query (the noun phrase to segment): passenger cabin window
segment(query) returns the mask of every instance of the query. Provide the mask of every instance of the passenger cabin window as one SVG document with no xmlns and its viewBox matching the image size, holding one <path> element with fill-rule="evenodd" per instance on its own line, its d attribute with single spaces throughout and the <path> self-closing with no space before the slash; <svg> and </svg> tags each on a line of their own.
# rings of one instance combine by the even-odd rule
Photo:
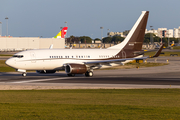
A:
<svg viewBox="0 0 180 120">
<path fill-rule="evenodd" d="M 22 55 L 13 55 L 13 57 L 22 58 L 24 56 Z"/>
</svg>

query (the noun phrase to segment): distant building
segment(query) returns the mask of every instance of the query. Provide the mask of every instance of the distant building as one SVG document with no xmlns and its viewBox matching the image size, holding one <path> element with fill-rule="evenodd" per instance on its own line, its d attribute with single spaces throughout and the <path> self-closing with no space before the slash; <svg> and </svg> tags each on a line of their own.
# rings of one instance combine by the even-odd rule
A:
<svg viewBox="0 0 180 120">
<path fill-rule="evenodd" d="M 158 35 L 158 31 L 154 29 L 148 31 L 146 28 L 145 33 L 145 34 L 150 33 L 152 33 L 156 35 L 157 37 Z"/>
<path fill-rule="evenodd" d="M 178 28 L 174 28 L 174 38 L 180 38 L 180 27 Z"/>
<path fill-rule="evenodd" d="M 152 33 L 161 38 L 166 37 L 173 37 L 174 35 L 173 29 L 171 29 L 167 30 L 167 28 L 158 28 L 158 30 L 154 30 L 154 29 L 148 31 L 146 28 L 145 34 L 150 33 Z"/>
<path fill-rule="evenodd" d="M 180 38 L 180 26 L 179 28 L 169 29 L 169 30 L 166 28 L 158 28 L 158 30 L 153 29 L 151 30 L 147 30 L 146 28 L 145 33 L 145 34 L 150 33 L 152 33 L 161 38 L 165 37 L 174 38 L 172 37 L 176 38 Z M 107 33 L 108 37 L 118 36 L 125 37 L 127 36 L 123 35 L 123 32 L 109 32 Z"/>
<path fill-rule="evenodd" d="M 167 37 L 172 38 L 174 34 L 173 33 L 173 29 L 169 29 L 168 31 L 167 29 Z"/>
<path fill-rule="evenodd" d="M 163 38 L 164 37 L 168 37 L 166 36 L 167 34 L 167 28 L 158 28 L 157 32 L 158 30 L 158 37 Z"/>
<path fill-rule="evenodd" d="M 31 37 L 14 37 L 10 36 L 6 37 L 1 36 L 0 39 L 0 51 L 20 51 L 30 49 L 40 49 L 49 48 L 51 44 L 53 44 L 53 48 L 64 48 L 65 46 L 65 39 L 63 38 L 47 38 Z"/>
<path fill-rule="evenodd" d="M 108 37 L 119 36 L 124 37 L 123 32 L 109 32 L 107 33 Z"/>
</svg>

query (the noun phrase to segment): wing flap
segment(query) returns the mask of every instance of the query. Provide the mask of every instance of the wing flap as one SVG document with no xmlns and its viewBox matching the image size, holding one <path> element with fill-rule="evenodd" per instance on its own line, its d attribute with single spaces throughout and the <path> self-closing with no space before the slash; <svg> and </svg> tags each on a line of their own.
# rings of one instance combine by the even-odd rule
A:
<svg viewBox="0 0 180 120">
<path fill-rule="evenodd" d="M 140 60 L 149 58 L 147 57 L 141 57 L 139 58 L 130 58 L 120 59 L 116 59 L 104 60 L 96 61 L 88 62 L 84 62 L 84 64 L 89 65 L 97 65 L 102 64 L 100 65 L 106 64 L 115 63 L 119 63 L 124 62 L 128 60 Z"/>
</svg>

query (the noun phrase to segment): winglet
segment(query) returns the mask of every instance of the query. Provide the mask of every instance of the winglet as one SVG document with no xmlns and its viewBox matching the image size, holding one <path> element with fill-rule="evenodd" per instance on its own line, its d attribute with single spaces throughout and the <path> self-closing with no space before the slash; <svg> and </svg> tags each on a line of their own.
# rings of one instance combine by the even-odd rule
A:
<svg viewBox="0 0 180 120">
<path fill-rule="evenodd" d="M 161 45 L 161 46 L 154 56 L 151 57 L 153 58 L 154 57 L 158 57 L 160 54 L 163 48 L 164 44 Z"/>
<path fill-rule="evenodd" d="M 54 38 L 65 38 L 65 37 L 68 27 L 64 27 Z"/>
</svg>

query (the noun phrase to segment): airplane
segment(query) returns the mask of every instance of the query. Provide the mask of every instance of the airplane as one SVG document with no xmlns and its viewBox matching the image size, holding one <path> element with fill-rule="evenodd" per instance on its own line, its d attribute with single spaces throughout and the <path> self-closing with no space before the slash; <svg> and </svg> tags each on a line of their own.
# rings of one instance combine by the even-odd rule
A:
<svg viewBox="0 0 180 120">
<path fill-rule="evenodd" d="M 141 51 L 144 38 L 147 21 L 148 19 L 149 11 L 142 11 L 142 13 L 123 42 L 120 43 L 114 46 L 110 47 L 106 49 L 43 49 L 33 50 L 23 51 L 18 53 L 14 55 L 6 61 L 6 64 L 11 67 L 16 69 L 16 71 L 21 72 L 22 72 L 22 76 L 26 76 L 26 71 L 29 70 L 36 70 L 37 73 L 43 74 L 54 73 L 57 71 L 61 70 L 65 70 L 66 74 L 69 76 L 75 76 L 75 74 L 85 74 L 86 77 L 92 77 L 93 75 L 93 70 L 96 69 L 107 68 L 122 65 L 129 62 L 133 60 L 140 60 L 150 58 L 148 57 L 143 57 L 142 50 Z M 162 45 L 159 50 L 157 52 L 153 57 L 158 57 L 161 52 L 162 48 Z"/>
<path fill-rule="evenodd" d="M 63 27 L 63 29 L 55 36 L 53 37 L 56 38 L 65 38 L 65 37 L 68 27 Z"/>
</svg>

